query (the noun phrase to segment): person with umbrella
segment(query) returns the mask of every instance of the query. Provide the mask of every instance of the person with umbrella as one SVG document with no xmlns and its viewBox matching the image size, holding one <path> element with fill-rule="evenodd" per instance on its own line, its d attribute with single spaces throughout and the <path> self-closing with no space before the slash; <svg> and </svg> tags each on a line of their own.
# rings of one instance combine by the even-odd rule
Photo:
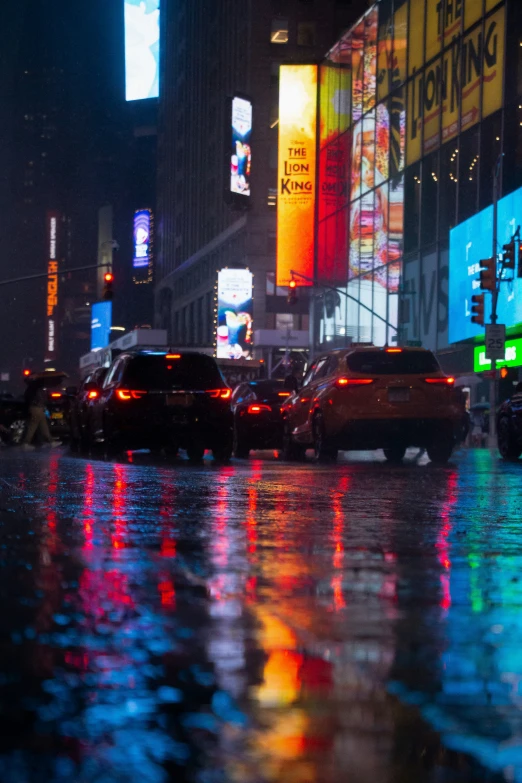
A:
<svg viewBox="0 0 522 783">
<path fill-rule="evenodd" d="M 27 387 L 24 396 L 28 411 L 28 422 L 25 436 L 21 448 L 26 451 L 32 451 L 36 447 L 31 443 L 37 433 L 43 442 L 53 448 L 60 446 L 61 441 L 53 441 L 49 428 L 46 415 L 47 389 L 58 384 L 67 376 L 63 373 L 54 373 L 40 373 L 31 375 L 27 380 Z"/>
</svg>

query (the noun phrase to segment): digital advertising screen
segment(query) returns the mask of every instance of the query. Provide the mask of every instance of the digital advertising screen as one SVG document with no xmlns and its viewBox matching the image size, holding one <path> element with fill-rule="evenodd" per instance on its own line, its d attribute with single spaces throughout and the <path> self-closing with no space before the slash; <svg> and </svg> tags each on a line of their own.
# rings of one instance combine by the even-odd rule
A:
<svg viewBox="0 0 522 783">
<path fill-rule="evenodd" d="M 160 0 L 124 0 L 125 50 L 126 101 L 132 101 L 159 97 L 160 21 Z"/>
<path fill-rule="evenodd" d="M 152 223 L 152 215 L 149 209 L 137 210 L 134 215 L 133 232 L 133 269 L 148 267 L 151 260 L 151 253 L 152 239 L 151 235 Z"/>
<path fill-rule="evenodd" d="M 317 92 L 318 70 L 317 65 L 281 65 L 280 70 L 278 178 L 277 220 L 277 285 L 288 285 L 294 271 L 312 279 L 314 272 L 316 151 L 317 121 Z M 296 277 L 297 286 L 312 285 L 311 281 Z"/>
<path fill-rule="evenodd" d="M 491 206 L 455 227 L 450 233 L 449 292 L 449 342 L 451 343 L 478 336 L 484 333 L 484 328 L 471 322 L 471 296 L 481 293 L 479 278 L 480 261 L 491 257 L 493 236 L 493 207 Z M 522 187 L 499 200 L 498 205 L 497 234 L 498 250 L 510 241 L 518 225 L 522 223 Z M 522 280 L 516 278 L 511 282 L 501 283 L 497 306 L 497 322 L 511 328 L 522 321 Z M 491 294 L 485 293 L 485 320 L 489 323 L 491 315 Z"/>
<path fill-rule="evenodd" d="M 249 197 L 251 194 L 251 164 L 252 102 L 247 99 L 236 96 L 231 103 L 231 144 L 230 167 L 230 192 Z"/>
<path fill-rule="evenodd" d="M 91 318 L 91 350 L 94 350 L 106 348 L 110 342 L 110 338 L 112 322 L 112 301 L 104 301 L 92 305 Z"/>
<path fill-rule="evenodd" d="M 232 359 L 252 359 L 253 325 L 253 274 L 247 269 L 238 269 L 226 268 L 218 271 L 217 296 L 217 358 Z"/>
</svg>

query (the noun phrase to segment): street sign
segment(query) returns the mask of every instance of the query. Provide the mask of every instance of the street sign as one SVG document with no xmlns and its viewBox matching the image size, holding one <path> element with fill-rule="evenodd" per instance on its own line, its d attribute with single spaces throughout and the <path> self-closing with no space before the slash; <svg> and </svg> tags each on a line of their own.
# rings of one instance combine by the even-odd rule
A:
<svg viewBox="0 0 522 783">
<path fill-rule="evenodd" d="M 486 324 L 486 337 L 485 341 L 486 347 L 486 358 L 492 361 L 502 361 L 505 356 L 505 336 L 506 328 L 504 324 Z"/>
</svg>

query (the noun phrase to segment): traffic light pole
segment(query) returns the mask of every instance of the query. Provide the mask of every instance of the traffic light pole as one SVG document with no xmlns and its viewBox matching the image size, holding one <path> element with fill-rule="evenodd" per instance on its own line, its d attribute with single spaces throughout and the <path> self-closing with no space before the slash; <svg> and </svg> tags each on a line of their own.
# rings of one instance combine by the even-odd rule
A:
<svg viewBox="0 0 522 783">
<path fill-rule="evenodd" d="M 497 309 L 499 282 L 497 274 L 497 233 L 498 211 L 498 182 L 501 160 L 501 155 L 495 165 L 493 175 L 493 229 L 492 256 L 494 260 L 495 282 L 492 292 L 492 300 L 491 323 L 496 325 L 497 321 Z M 497 449 L 496 423 L 497 391 L 497 374 L 496 359 L 492 359 L 491 369 L 492 373 L 490 380 L 490 392 L 489 429 L 488 444 L 490 449 Z"/>
<path fill-rule="evenodd" d="M 56 274 L 54 273 L 45 272 L 26 276 L 4 280 L 0 280 L 0 286 L 11 284 L 46 278 L 51 274 Z M 111 263 L 106 263 L 102 264 L 98 264 L 79 267 L 59 269 L 58 274 L 61 275 L 74 273 L 84 271 L 111 267 Z"/>
</svg>

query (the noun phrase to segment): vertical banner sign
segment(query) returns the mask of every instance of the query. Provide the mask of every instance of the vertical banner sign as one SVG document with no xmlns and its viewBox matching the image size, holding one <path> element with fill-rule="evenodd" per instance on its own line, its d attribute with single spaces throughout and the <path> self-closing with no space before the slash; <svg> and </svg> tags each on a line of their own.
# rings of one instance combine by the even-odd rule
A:
<svg viewBox="0 0 522 783">
<path fill-rule="evenodd" d="M 232 99 L 231 122 L 231 146 L 230 169 L 230 192 L 245 196 L 251 196 L 251 144 L 252 122 L 252 101 L 237 96 Z"/>
<path fill-rule="evenodd" d="M 317 65 L 281 65 L 280 71 L 278 181 L 277 224 L 277 286 L 287 286 L 291 278 L 291 270 L 310 277 L 314 276 L 314 266 L 316 163 Z M 296 277 L 297 285 L 304 286 L 312 283 Z"/>
<path fill-rule="evenodd" d="M 47 229 L 47 315 L 46 348 L 45 356 L 47 361 L 51 361 L 55 359 L 57 355 L 57 318 L 58 296 L 58 228 L 59 214 L 56 212 L 48 212 L 46 217 Z"/>
<path fill-rule="evenodd" d="M 134 226 L 133 230 L 134 246 L 133 265 L 134 269 L 148 267 L 151 259 L 151 211 L 148 209 L 136 211 L 134 217 Z"/>
<path fill-rule="evenodd" d="M 253 313 L 253 275 L 248 269 L 226 268 L 218 271 L 217 300 L 217 341 L 216 358 L 237 359 L 252 359 Z"/>
</svg>

